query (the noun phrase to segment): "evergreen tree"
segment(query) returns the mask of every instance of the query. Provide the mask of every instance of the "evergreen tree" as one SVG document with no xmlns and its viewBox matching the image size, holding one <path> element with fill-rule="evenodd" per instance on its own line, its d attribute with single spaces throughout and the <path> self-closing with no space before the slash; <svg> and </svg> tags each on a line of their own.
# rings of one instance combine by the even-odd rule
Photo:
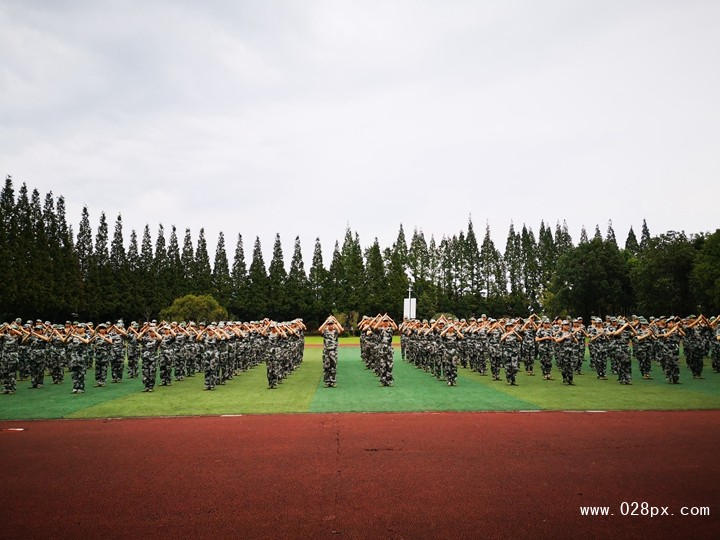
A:
<svg viewBox="0 0 720 540">
<path fill-rule="evenodd" d="M 594 240 L 598 240 L 602 241 L 603 239 L 602 234 L 601 232 L 598 224 L 596 224 L 594 236 Z"/>
<path fill-rule="evenodd" d="M 153 310 L 154 306 L 154 302 L 156 281 L 153 269 L 153 265 L 154 259 L 152 241 L 148 223 L 144 228 L 141 244 L 138 268 L 138 306 L 143 319 L 147 321 L 153 319 L 156 314 Z"/>
<path fill-rule="evenodd" d="M 258 236 L 256 238 L 253 250 L 253 255 L 248 276 L 249 283 L 247 305 L 247 312 L 252 319 L 261 319 L 268 315 L 268 306 L 267 302 L 269 290 L 268 276 L 262 253 L 261 244 Z"/>
<path fill-rule="evenodd" d="M 173 300 L 182 296 L 185 292 L 184 281 L 184 271 L 181 258 L 176 226 L 171 226 L 171 232 L 168 244 L 167 255 L 166 285 L 168 293 L 168 297 Z"/>
<path fill-rule="evenodd" d="M 110 316 L 111 294 L 110 288 L 112 279 L 108 246 L 109 230 L 105 213 L 101 212 L 97 233 L 95 239 L 95 246 L 89 262 L 88 274 L 86 279 L 87 301 L 86 310 L 92 320 L 104 320 Z"/>
<path fill-rule="evenodd" d="M 545 289 L 551 283 L 553 274 L 554 274 L 556 265 L 555 248 L 555 244 L 550 227 L 546 227 L 542 220 L 538 238 L 538 259 L 540 270 L 540 281 Z"/>
<path fill-rule="evenodd" d="M 630 255 L 635 256 L 639 253 L 640 247 L 632 226 L 631 225 L 625 244 L 625 249 Z"/>
<path fill-rule="evenodd" d="M 328 273 L 328 278 L 326 284 L 329 302 L 328 306 L 332 312 L 348 312 L 348 292 L 346 284 L 345 272 L 340 247 L 336 239 L 332 258 Z"/>
<path fill-rule="evenodd" d="M 651 237 L 650 232 L 645 219 L 644 218 L 641 231 L 640 248 L 641 251 L 646 249 L 650 245 Z"/>
<path fill-rule="evenodd" d="M 311 313 L 311 322 L 314 326 L 319 325 L 321 321 L 331 310 L 331 300 L 327 298 L 329 288 L 327 284 L 328 278 L 328 273 L 324 266 L 321 243 L 319 237 L 315 240 L 312 263 L 309 275 L 309 294 L 311 303 L 310 307 Z"/>
<path fill-rule="evenodd" d="M 612 223 L 612 219 L 608 221 L 608 226 L 606 238 L 606 241 L 611 243 L 617 246 L 617 242 L 616 237 Z"/>
<path fill-rule="evenodd" d="M 274 319 L 279 320 L 285 320 L 288 312 L 285 284 L 287 276 L 284 264 L 284 259 L 281 241 L 279 233 L 275 237 L 273 249 L 273 255 L 268 270 L 269 295 L 268 300 L 269 316 Z"/>
<path fill-rule="evenodd" d="M 195 258 L 192 281 L 192 288 L 198 294 L 202 295 L 209 294 L 212 289 L 212 274 L 206 240 L 205 237 L 204 228 L 200 228 L 195 254 Z"/>
<path fill-rule="evenodd" d="M 160 310 L 170 305 L 174 299 L 170 293 L 169 285 L 170 277 L 170 270 L 168 264 L 168 258 L 164 227 L 162 224 L 159 224 L 155 245 L 155 251 L 152 268 L 152 272 L 155 282 L 154 292 L 152 301 L 153 313 L 159 313 Z"/>
<path fill-rule="evenodd" d="M 480 270 L 480 252 L 471 217 L 468 221 L 468 228 L 464 243 L 464 255 L 463 260 L 466 271 L 467 280 L 470 294 L 476 296 L 480 294 L 481 285 Z"/>
<path fill-rule="evenodd" d="M 589 242 L 587 232 L 584 225 L 583 225 L 581 229 L 580 239 L 579 240 L 579 244 L 584 244 Z"/>
<path fill-rule="evenodd" d="M 480 272 L 482 283 L 481 288 L 486 299 L 492 296 L 497 296 L 506 292 L 504 286 L 502 287 L 497 281 L 496 269 L 500 257 L 500 253 L 496 248 L 491 236 L 489 224 L 486 224 L 486 230 L 480 250 Z"/>
<path fill-rule="evenodd" d="M 232 268 L 231 277 L 231 289 L 230 312 L 242 319 L 247 318 L 246 308 L 248 291 L 248 279 L 242 235 L 238 234 Z"/>
<path fill-rule="evenodd" d="M 295 239 L 293 254 L 285 285 L 288 310 L 288 319 L 298 317 L 305 319 L 309 314 L 309 308 L 311 300 L 308 279 L 305 271 L 300 240 L 299 235 Z"/>
<path fill-rule="evenodd" d="M 82 283 L 78 256 L 74 245 L 72 228 L 67 225 L 65 199 L 61 196 L 57 198 L 56 209 L 56 218 L 61 251 L 61 262 L 56 273 L 56 281 L 58 285 L 58 290 L 62 296 L 63 313 L 67 316 L 78 314 L 80 307 Z"/>
<path fill-rule="evenodd" d="M 15 315 L 18 283 L 16 261 L 18 251 L 17 232 L 15 216 L 15 198 L 12 177 L 7 175 L 0 197 L 0 275 L 4 277 L 0 281 L 0 320 L 9 320 Z"/>
<path fill-rule="evenodd" d="M 364 296 L 363 288 L 364 286 L 364 266 L 361 246 L 357 232 L 354 237 L 349 227 L 347 227 L 344 241 L 341 253 L 342 257 L 343 277 L 344 277 L 343 286 L 346 292 L 346 301 L 347 303 L 345 311 L 358 313 L 362 311 Z"/>
<path fill-rule="evenodd" d="M 365 312 L 372 314 L 380 313 L 384 311 L 389 302 L 386 296 L 386 280 L 384 263 L 377 237 L 370 248 L 366 251 L 366 284 L 365 288 L 366 294 Z"/>
<path fill-rule="evenodd" d="M 88 273 L 90 266 L 90 259 L 93 253 L 92 234 L 89 218 L 89 213 L 87 207 L 83 206 L 82 215 L 78 232 L 77 239 L 75 246 L 77 252 L 83 283 L 87 280 Z"/>
<path fill-rule="evenodd" d="M 511 220 L 510 228 L 507 237 L 504 258 L 506 265 L 510 290 L 511 294 L 517 294 L 521 292 L 522 288 L 522 251 L 520 235 L 514 230 L 514 225 Z"/>
<path fill-rule="evenodd" d="M 428 247 L 423 232 L 415 228 L 408 253 L 408 268 L 413 282 L 417 283 L 422 281 L 429 282 L 429 260 Z"/>
<path fill-rule="evenodd" d="M 540 277 L 539 264 L 537 256 L 537 245 L 532 228 L 528 229 L 524 223 L 521 234 L 521 249 L 523 265 L 523 290 L 524 294 L 534 311 L 538 310 L 539 306 L 540 291 Z"/>
<path fill-rule="evenodd" d="M 183 294 L 179 296 L 184 296 L 194 290 L 194 281 L 195 257 L 190 228 L 186 228 L 181 256 L 181 262 L 183 270 L 183 283 L 181 287 Z"/>
<path fill-rule="evenodd" d="M 223 307 L 228 306 L 230 301 L 232 286 L 228 259 L 225 247 L 224 233 L 220 232 L 218 238 L 212 274 L 212 283 L 213 295 Z"/>
<path fill-rule="evenodd" d="M 555 237 L 555 254 L 557 259 L 569 251 L 574 248 L 572 238 L 569 233 L 567 224 L 565 220 L 563 220 L 562 227 L 558 221 L 556 228 Z"/>
<path fill-rule="evenodd" d="M 127 260 L 128 278 L 129 282 L 126 309 L 131 319 L 141 319 L 143 315 L 143 302 L 141 298 L 142 290 L 144 287 L 143 280 L 145 277 L 140 268 L 141 264 L 140 259 L 137 234 L 134 228 L 131 232 L 127 253 Z"/>
<path fill-rule="evenodd" d="M 129 279 L 127 257 L 124 245 L 122 216 L 119 214 L 116 219 L 109 257 L 109 267 L 112 284 L 108 301 L 110 310 L 115 318 L 120 317 L 129 312 L 128 307 L 129 302 L 128 293 L 130 284 Z"/>
<path fill-rule="evenodd" d="M 26 184 L 22 184 L 19 191 L 15 208 L 16 231 L 17 237 L 16 246 L 18 251 L 15 255 L 15 267 L 14 276 L 16 280 L 18 296 L 16 300 L 14 312 L 24 319 L 37 317 L 36 311 L 39 298 L 35 290 L 38 285 L 33 274 L 32 256 L 34 251 L 35 237 L 31 207 Z"/>
</svg>

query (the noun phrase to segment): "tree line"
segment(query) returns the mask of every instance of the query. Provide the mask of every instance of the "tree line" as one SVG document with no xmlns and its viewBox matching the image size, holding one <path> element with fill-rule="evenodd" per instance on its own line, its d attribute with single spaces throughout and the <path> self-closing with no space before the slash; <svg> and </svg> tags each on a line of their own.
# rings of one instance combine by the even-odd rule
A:
<svg viewBox="0 0 720 540">
<path fill-rule="evenodd" d="M 96 230 L 92 230 L 88 208 L 84 207 L 76 235 L 67 220 L 64 197 L 30 192 L 24 183 L 16 192 L 9 175 L 0 195 L 0 320 L 15 318 L 114 320 L 118 318 L 145 320 L 156 318 L 178 298 L 189 294 L 213 296 L 233 319 L 252 320 L 268 317 L 277 321 L 301 317 L 314 329 L 330 313 L 339 314 L 353 327 L 361 314 L 387 312 L 396 320 L 402 317 L 403 302 L 410 284 L 417 298 L 418 318 L 428 318 L 438 313 L 451 313 L 457 317 L 519 315 L 532 313 L 594 315 L 642 313 L 658 315 L 686 315 L 692 312 L 716 313 L 720 311 L 720 229 L 711 233 L 668 232 L 652 237 L 644 220 L 639 240 L 631 227 L 621 248 L 610 221 L 604 236 L 597 225 L 591 238 L 583 228 L 576 246 L 564 221 L 553 228 L 541 222 L 536 238 L 532 227 L 510 224 L 504 252 L 494 245 L 488 224 L 480 241 L 469 218 L 466 230 L 437 240 L 415 227 L 409 241 L 401 224 L 394 244 L 382 248 L 377 239 L 363 248 L 358 233 L 347 228 L 342 242 L 336 241 L 328 265 L 317 237 L 309 270 L 303 260 L 300 238 L 296 236 L 290 266 L 286 267 L 280 236 L 276 234 L 270 264 L 266 265 L 259 236 L 254 241 L 248 266 L 243 235 L 238 234 L 230 260 L 223 232 L 219 233 L 212 265 L 203 228 L 194 240 L 188 228 L 181 239 L 175 225 L 168 232 L 160 223 L 153 241 L 148 224 L 140 236 L 132 229 L 126 244 L 121 214 L 117 216 L 112 234 L 105 214 L 101 212 Z"/>
</svg>

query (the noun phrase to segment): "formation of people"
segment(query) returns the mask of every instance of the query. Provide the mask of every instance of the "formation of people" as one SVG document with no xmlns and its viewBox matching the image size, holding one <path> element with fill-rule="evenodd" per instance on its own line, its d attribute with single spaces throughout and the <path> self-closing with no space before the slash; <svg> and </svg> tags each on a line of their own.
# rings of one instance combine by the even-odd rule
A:
<svg viewBox="0 0 720 540">
<path fill-rule="evenodd" d="M 300 365 L 303 359 L 305 326 L 301 319 L 285 322 L 266 320 L 256 322 L 184 323 L 151 321 L 141 325 L 135 321 L 126 327 L 122 320 L 100 324 L 73 322 L 57 325 L 39 321 L 23 323 L 18 320 L 0 325 L 0 376 L 3 394 L 15 394 L 18 380 L 30 380 L 30 389 L 38 389 L 44 386 L 47 371 L 55 385 L 63 382 L 66 370 L 71 373 L 73 394 L 85 393 L 85 373 L 94 366 L 96 387 L 105 387 L 110 372 L 111 383 L 121 383 L 126 369 L 130 380 L 141 376 L 145 392 L 153 392 L 159 376 L 160 385 L 166 386 L 204 372 L 204 390 L 212 390 L 264 361 L 267 366 L 268 388 L 274 388 Z"/>
<path fill-rule="evenodd" d="M 457 384 L 458 367 L 467 368 L 500 382 L 502 369 L 508 384 L 516 387 L 518 373 L 523 369 L 528 376 L 536 375 L 536 363 L 544 380 L 553 380 L 553 364 L 560 372 L 565 385 L 574 385 L 589 351 L 589 366 L 600 380 L 607 380 L 609 370 L 621 384 L 632 384 L 632 358 L 636 359 L 642 379 L 651 379 L 654 363 L 660 366 L 668 383 L 679 384 L 681 346 L 689 369 L 695 379 L 703 378 L 704 358 L 711 357 L 713 372 L 720 373 L 720 317 L 691 316 L 687 317 L 594 317 L 586 327 L 582 318 L 567 319 L 539 317 L 492 319 L 484 315 L 477 319 L 406 320 L 398 327 L 389 315 L 366 316 L 357 324 L 360 335 L 360 355 L 367 369 L 375 373 L 381 386 L 394 386 L 392 334 L 400 332 L 402 358 L 453 387 Z M 152 393 L 158 379 L 163 387 L 203 372 L 205 389 L 210 391 L 263 362 L 267 365 L 268 388 L 274 389 L 303 362 L 305 325 L 301 319 L 282 322 L 264 321 L 204 323 L 152 322 L 124 324 L 122 320 L 100 324 L 71 322 L 60 325 L 39 321 L 0 323 L 0 376 L 3 394 L 15 394 L 18 380 L 29 380 L 31 389 L 42 388 L 48 375 L 54 384 L 62 383 L 67 370 L 72 375 L 72 393 L 84 393 L 86 371 L 94 368 L 96 387 L 122 382 L 125 372 L 130 379 L 142 377 L 144 390 Z M 336 387 L 339 337 L 345 329 L 332 315 L 318 329 L 323 338 L 323 382 L 326 387 Z"/>
<path fill-rule="evenodd" d="M 381 386 L 393 386 L 394 382 L 393 372 L 394 358 L 392 343 L 394 331 L 398 330 L 398 326 L 391 317 L 386 314 L 379 314 L 374 317 L 364 316 L 358 324 L 358 329 L 360 333 L 360 353 L 367 369 L 372 371 L 378 378 Z"/>
<path fill-rule="evenodd" d="M 492 319 L 484 315 L 477 319 L 450 320 L 443 315 L 436 320 L 405 320 L 400 327 L 402 358 L 453 386 L 457 383 L 458 365 L 487 376 L 489 371 L 494 381 L 499 381 L 503 368 L 508 385 L 517 386 L 517 373 L 524 367 L 526 375 L 534 376 L 537 361 L 544 380 L 554 380 L 552 373 L 553 362 L 562 374 L 563 384 L 575 385 L 574 375 L 581 375 L 587 347 L 590 367 L 600 380 L 607 380 L 608 367 L 621 384 L 632 385 L 632 358 L 637 359 L 642 379 L 651 379 L 653 362 L 659 364 L 668 383 L 679 384 L 680 347 L 682 343 L 687 365 L 695 379 L 703 378 L 704 357 L 711 356 L 713 373 L 720 373 L 720 317 L 690 316 L 685 318 L 669 317 L 594 317 L 587 327 L 581 318 L 552 320 L 532 315 L 527 318 Z"/>
</svg>

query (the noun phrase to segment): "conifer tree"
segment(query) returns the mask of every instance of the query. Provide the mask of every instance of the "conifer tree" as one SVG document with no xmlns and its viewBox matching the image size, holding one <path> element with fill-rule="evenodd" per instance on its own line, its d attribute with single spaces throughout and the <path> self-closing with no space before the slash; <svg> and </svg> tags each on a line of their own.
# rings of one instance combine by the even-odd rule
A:
<svg viewBox="0 0 720 540">
<path fill-rule="evenodd" d="M 581 228 L 580 238 L 579 240 L 579 244 L 585 244 L 589 242 L 589 240 L 587 232 L 584 225 Z"/>
<path fill-rule="evenodd" d="M 259 237 L 256 237 L 253 250 L 253 254 L 248 276 L 249 283 L 247 305 L 247 312 L 252 319 L 260 319 L 268 316 L 268 305 L 267 301 L 269 290 L 268 276 L 262 253 L 261 243 Z"/>
<path fill-rule="evenodd" d="M 385 269 L 382 255 L 377 238 L 375 238 L 374 242 L 370 248 L 366 251 L 366 284 L 365 288 L 366 292 L 366 296 L 364 310 L 365 313 L 374 314 L 385 311 L 389 301 L 386 297 L 386 282 Z"/>
<path fill-rule="evenodd" d="M 229 307 L 229 311 L 242 319 L 248 318 L 246 309 L 248 290 L 248 278 L 244 250 L 242 234 L 238 234 L 232 268 L 231 275 L 231 297 Z"/>
<path fill-rule="evenodd" d="M 645 219 L 643 221 L 641 232 L 640 247 L 640 251 L 644 250 L 650 245 L 651 241 L 651 237 L 650 232 Z"/>
<path fill-rule="evenodd" d="M 612 223 L 612 220 L 609 220 L 608 223 L 607 235 L 606 236 L 606 241 L 612 244 L 616 247 L 617 247 L 617 242 L 616 237 Z"/>
<path fill-rule="evenodd" d="M 624 250 L 633 256 L 637 256 L 640 250 L 640 247 L 632 226 L 631 226 L 626 240 Z"/>
<path fill-rule="evenodd" d="M 226 307 L 230 304 L 231 290 L 232 286 L 228 259 L 225 247 L 224 233 L 221 231 L 218 237 L 212 274 L 213 293 L 212 294 L 222 307 Z"/>
<path fill-rule="evenodd" d="M 285 285 L 288 310 L 288 319 L 298 317 L 305 319 L 309 315 L 310 295 L 308 278 L 305 271 L 300 240 L 299 235 L 295 239 L 293 254 Z"/>
<path fill-rule="evenodd" d="M 195 264 L 195 254 L 190 229 L 186 228 L 185 230 L 183 246 L 181 254 L 181 262 L 183 270 L 183 275 L 182 294 L 178 296 L 184 296 L 194 291 L 195 289 L 193 284 Z"/>
<path fill-rule="evenodd" d="M 195 293 L 201 295 L 206 294 L 210 294 L 212 289 L 212 274 L 205 235 L 204 228 L 200 228 L 195 255 L 195 260 L 192 279 L 192 287 Z"/>
<path fill-rule="evenodd" d="M 130 286 L 126 251 L 124 245 L 122 216 L 118 214 L 115 224 L 113 236 L 110 249 L 109 260 L 109 267 L 112 284 L 109 301 L 110 306 L 110 310 L 114 318 L 122 317 L 129 312 L 128 308 L 129 300 L 128 296 L 129 284 Z"/>
<path fill-rule="evenodd" d="M 330 303 L 327 299 L 329 288 L 327 284 L 328 278 L 328 273 L 324 266 L 321 243 L 319 237 L 315 240 L 312 263 L 309 273 L 309 284 L 310 308 L 313 325 L 319 325 L 322 319 L 330 312 L 331 308 Z"/>
<path fill-rule="evenodd" d="M 182 264 L 176 226 L 171 226 L 171 232 L 168 244 L 167 255 L 166 285 L 168 292 L 168 297 L 173 300 L 184 295 L 185 290 L 184 285 L 184 270 Z"/>
<path fill-rule="evenodd" d="M 273 255 L 268 270 L 269 297 L 268 298 L 268 312 L 270 317 L 279 320 L 284 320 L 287 316 L 287 301 L 285 289 L 285 283 L 287 276 L 284 264 L 284 259 L 281 241 L 279 233 L 275 237 L 273 249 Z"/>
</svg>

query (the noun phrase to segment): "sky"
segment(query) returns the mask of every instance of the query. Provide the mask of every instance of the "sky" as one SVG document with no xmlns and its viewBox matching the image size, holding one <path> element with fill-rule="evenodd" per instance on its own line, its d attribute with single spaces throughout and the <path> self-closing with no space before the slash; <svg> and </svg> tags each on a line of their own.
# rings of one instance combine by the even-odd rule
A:
<svg viewBox="0 0 720 540">
<path fill-rule="evenodd" d="M 194 240 L 203 226 L 212 255 L 219 231 L 224 232 L 231 262 L 238 233 L 242 233 L 248 265 L 256 235 L 268 260 L 276 233 L 281 236 L 287 266 L 295 237 L 300 236 L 307 269 L 316 236 L 321 240 L 328 266 L 335 240 L 342 242 L 346 226 L 357 232 L 365 248 L 377 237 L 383 248 L 392 244 L 402 223 L 409 241 L 414 227 L 437 239 L 466 230 L 470 216 L 480 241 L 487 223 L 498 248 L 503 250 L 510 223 L 531 227 L 537 235 L 541 220 L 552 227 L 565 220 L 576 242 L 584 225 L 591 236 L 597 223 L 604 234 L 610 219 L 621 246 L 631 225 L 639 236 L 643 218 L 654 236 L 672 229 L 694 234 L 719 228 L 720 162 L 720 1 L 672 0 L 580 2 L 575 0 L 479 1 L 427 0 L 339 1 L 184 1 L 0 0 L 0 175 L 12 175 L 14 185 L 64 196 L 75 232 L 86 204 L 94 231 L 103 211 L 112 230 L 117 215 L 122 214 L 125 237 L 149 224 L 154 239 L 159 224 L 178 227 L 180 240 L 189 226 Z"/>
</svg>

